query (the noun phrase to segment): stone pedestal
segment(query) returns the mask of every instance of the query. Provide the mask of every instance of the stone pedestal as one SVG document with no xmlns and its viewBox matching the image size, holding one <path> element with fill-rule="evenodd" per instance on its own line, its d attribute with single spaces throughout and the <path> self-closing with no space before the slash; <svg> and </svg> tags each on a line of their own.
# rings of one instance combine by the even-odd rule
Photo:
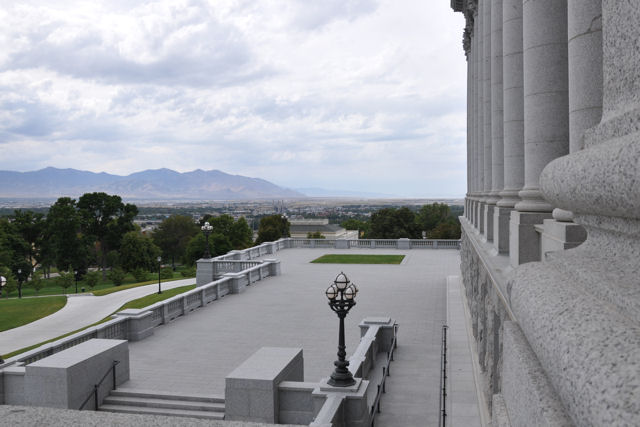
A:
<svg viewBox="0 0 640 427">
<path fill-rule="evenodd" d="M 535 227 L 536 224 L 542 224 L 544 220 L 551 218 L 551 213 L 524 212 L 512 211 L 510 219 L 509 246 L 510 261 L 512 266 L 516 267 L 521 264 L 540 260 L 540 236 Z"/>
<path fill-rule="evenodd" d="M 578 246 L 586 240 L 586 232 L 583 226 L 570 222 L 560 222 L 553 219 L 545 219 L 542 227 L 538 227 L 541 234 L 541 260 L 545 259 L 547 254 L 555 251 L 573 248 Z"/>
<path fill-rule="evenodd" d="M 196 286 L 198 287 L 203 286 L 214 281 L 215 277 L 214 261 L 212 258 L 206 259 L 202 258 L 202 259 L 197 260 L 196 281 Z"/>
<path fill-rule="evenodd" d="M 493 222 L 493 241 L 494 247 L 499 254 L 506 253 L 509 251 L 509 240 L 510 218 L 511 208 L 503 208 L 498 206 L 494 209 Z"/>
<path fill-rule="evenodd" d="M 485 226 L 485 207 L 486 203 L 480 202 L 478 204 L 478 222 L 476 225 L 476 229 L 482 234 L 484 234 Z"/>
<path fill-rule="evenodd" d="M 132 342 L 142 340 L 153 334 L 153 329 L 152 312 L 142 309 L 127 309 L 116 313 L 116 316 L 128 318 L 128 323 L 127 340 Z"/>
</svg>

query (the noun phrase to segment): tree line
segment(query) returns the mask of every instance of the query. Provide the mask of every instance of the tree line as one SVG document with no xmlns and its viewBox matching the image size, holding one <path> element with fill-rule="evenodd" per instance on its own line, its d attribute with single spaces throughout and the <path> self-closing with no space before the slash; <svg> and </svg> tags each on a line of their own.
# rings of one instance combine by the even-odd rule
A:
<svg viewBox="0 0 640 427">
<path fill-rule="evenodd" d="M 191 216 L 176 214 L 167 218 L 148 236 L 133 221 L 139 211 L 135 205 L 123 203 L 120 196 L 97 192 L 84 194 L 78 200 L 68 197 L 61 197 L 52 205 L 46 214 L 27 210 L 15 210 L 12 216 L 0 217 L 0 275 L 7 279 L 6 292 L 34 277 L 36 269 L 47 277 L 54 267 L 59 273 L 59 285 L 66 289 L 76 279 L 86 278 L 90 286 L 98 280 L 99 274 L 88 270 L 101 270 L 103 281 L 108 277 L 116 285 L 121 284 L 126 272 L 144 281 L 148 271 L 159 271 L 158 256 L 175 271 L 176 264 L 192 265 L 204 254 L 206 242 L 200 227 L 207 221 L 213 227 L 209 239 L 212 256 L 222 255 L 233 249 L 243 249 L 253 245 L 253 232 L 244 218 L 235 219 L 225 214 L 218 216 L 206 215 L 196 222 Z M 276 240 L 284 235 L 288 236 L 288 224 L 283 228 L 281 215 L 261 219 L 258 241 Z M 34 279 L 33 286 L 40 286 L 40 282 Z"/>
<path fill-rule="evenodd" d="M 461 227 L 457 217 L 461 212 L 459 207 L 452 208 L 444 203 L 434 203 L 423 206 L 415 212 L 407 207 L 393 208 L 384 208 L 373 212 L 369 220 L 348 219 L 342 222 L 341 226 L 349 230 L 359 230 L 359 238 L 378 239 L 396 239 L 401 238 L 420 239 L 424 237 L 428 239 L 459 239 L 461 234 Z"/>
</svg>

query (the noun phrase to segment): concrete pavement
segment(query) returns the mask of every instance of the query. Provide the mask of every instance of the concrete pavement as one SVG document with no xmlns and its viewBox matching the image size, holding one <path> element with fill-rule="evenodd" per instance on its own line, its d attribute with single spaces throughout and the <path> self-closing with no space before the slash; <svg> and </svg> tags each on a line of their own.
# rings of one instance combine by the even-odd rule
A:
<svg viewBox="0 0 640 427">
<path fill-rule="evenodd" d="M 84 327 L 96 322 L 111 314 L 126 302 L 157 292 L 158 287 L 156 283 L 113 293 L 105 296 L 81 295 L 70 294 L 64 307 L 58 311 L 46 317 L 20 327 L 0 332 L 0 354 L 4 354 L 48 340 Z M 162 289 L 166 289 L 195 284 L 195 278 L 190 278 L 162 283 Z"/>
<path fill-rule="evenodd" d="M 446 322 L 447 293 L 446 280 L 448 276 L 459 276 L 459 252 L 455 250 L 374 250 L 292 249 L 278 252 L 274 257 L 281 261 L 282 275 L 257 282 L 241 294 L 231 295 L 154 330 L 154 335 L 142 341 L 129 343 L 131 379 L 125 386 L 130 388 L 202 394 L 224 394 L 224 377 L 260 348 L 266 346 L 303 348 L 305 381 L 318 381 L 332 372 L 337 349 L 338 319 L 328 306 L 324 290 L 342 270 L 361 289 L 354 307 L 345 320 L 347 353 L 351 355 L 360 340 L 358 322 L 369 316 L 392 316 L 399 324 L 399 341 L 387 386 L 387 392 L 382 399 L 382 413 L 377 416 L 375 425 L 392 427 L 437 425 L 439 412 L 440 347 L 442 324 Z M 311 260 L 327 253 L 406 254 L 405 261 L 400 265 L 361 265 L 309 264 Z"/>
</svg>

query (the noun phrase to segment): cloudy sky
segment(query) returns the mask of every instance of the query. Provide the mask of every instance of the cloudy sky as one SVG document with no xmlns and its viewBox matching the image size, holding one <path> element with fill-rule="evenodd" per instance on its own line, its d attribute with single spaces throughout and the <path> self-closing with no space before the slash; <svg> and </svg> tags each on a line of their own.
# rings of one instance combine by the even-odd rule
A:
<svg viewBox="0 0 640 427">
<path fill-rule="evenodd" d="M 0 78 L 0 170 L 32 171 L 50 166 L 120 174 L 165 167 L 182 172 L 203 169 L 263 178 L 289 188 L 319 187 L 418 197 L 463 195 L 465 191 L 465 127 L 466 65 L 461 45 L 463 17 L 449 9 L 449 0 L 94 0 L 62 1 L 2 0 L 0 8 Z"/>
</svg>

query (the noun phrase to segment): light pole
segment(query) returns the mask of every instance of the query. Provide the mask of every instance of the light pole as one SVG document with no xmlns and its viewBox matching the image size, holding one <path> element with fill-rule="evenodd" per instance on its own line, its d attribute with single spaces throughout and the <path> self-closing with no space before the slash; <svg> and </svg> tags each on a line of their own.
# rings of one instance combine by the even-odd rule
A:
<svg viewBox="0 0 640 427">
<path fill-rule="evenodd" d="M 349 363 L 345 358 L 346 354 L 345 336 L 344 329 L 344 319 L 351 308 L 356 304 L 355 300 L 358 290 L 355 284 L 351 283 L 342 271 L 327 289 L 325 293 L 329 301 L 329 305 L 334 312 L 338 315 L 340 323 L 339 326 L 339 332 L 338 359 L 333 363 L 336 367 L 327 384 L 337 387 L 347 387 L 356 383 L 351 373 L 348 369 Z"/>
<path fill-rule="evenodd" d="M 212 258 L 211 257 L 209 245 L 209 234 L 211 234 L 213 227 L 208 223 L 210 222 L 205 222 L 205 223 L 201 228 L 205 236 L 206 240 L 206 250 L 204 256 L 203 254 L 203 258 L 208 259 Z"/>
<path fill-rule="evenodd" d="M 160 264 L 162 259 L 159 255 L 157 258 L 158 266 L 158 294 L 160 294 L 162 293 L 161 286 L 161 264 Z"/>
<path fill-rule="evenodd" d="M 19 298 L 23 297 L 22 296 L 22 278 L 21 273 L 22 275 L 22 269 L 20 268 L 17 270 L 18 274 L 18 284 Z"/>
<path fill-rule="evenodd" d="M 75 286 L 75 292 L 77 295 L 78 291 L 78 271 L 76 270 L 74 270 Z"/>
<path fill-rule="evenodd" d="M 7 281 L 7 280 L 4 276 L 0 276 L 0 298 L 2 295 L 2 288 L 6 285 Z"/>
</svg>

